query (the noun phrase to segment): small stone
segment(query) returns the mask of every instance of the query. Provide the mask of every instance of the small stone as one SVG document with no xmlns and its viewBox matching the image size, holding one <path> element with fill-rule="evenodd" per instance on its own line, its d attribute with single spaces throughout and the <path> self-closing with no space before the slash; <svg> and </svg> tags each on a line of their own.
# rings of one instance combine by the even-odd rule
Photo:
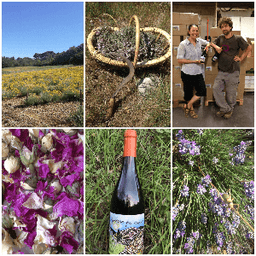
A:
<svg viewBox="0 0 256 256">
<path fill-rule="evenodd" d="M 139 82 L 138 88 L 139 92 L 143 95 L 145 95 L 147 91 L 151 89 L 155 86 L 153 81 L 149 78 L 144 78 L 142 82 L 140 84 Z"/>
</svg>

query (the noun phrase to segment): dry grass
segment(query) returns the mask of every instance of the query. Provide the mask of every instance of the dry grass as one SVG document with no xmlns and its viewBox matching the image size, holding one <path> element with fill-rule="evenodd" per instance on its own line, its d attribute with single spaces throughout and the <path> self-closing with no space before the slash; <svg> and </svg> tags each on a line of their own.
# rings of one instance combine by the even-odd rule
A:
<svg viewBox="0 0 256 256">
<path fill-rule="evenodd" d="M 80 103 L 76 101 L 77 102 L 66 102 L 50 103 L 41 105 L 25 107 L 24 102 L 26 97 L 16 97 L 11 99 L 3 101 L 2 104 L 2 123 L 3 127 L 77 127 L 76 123 L 69 117 L 73 114 L 79 109 Z"/>
</svg>

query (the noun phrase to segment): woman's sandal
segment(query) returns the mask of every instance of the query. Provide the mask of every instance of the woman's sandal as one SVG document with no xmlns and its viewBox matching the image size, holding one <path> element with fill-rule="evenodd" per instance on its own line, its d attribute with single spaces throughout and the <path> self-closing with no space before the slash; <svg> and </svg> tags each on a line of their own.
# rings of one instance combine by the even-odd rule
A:
<svg viewBox="0 0 256 256">
<path fill-rule="evenodd" d="M 199 117 L 198 116 L 195 112 L 194 109 L 189 109 L 189 114 L 190 112 L 191 117 L 195 119 Z"/>
<path fill-rule="evenodd" d="M 188 117 L 190 110 L 187 106 L 187 104 L 184 104 L 183 107 L 185 115 L 185 117 Z"/>
</svg>

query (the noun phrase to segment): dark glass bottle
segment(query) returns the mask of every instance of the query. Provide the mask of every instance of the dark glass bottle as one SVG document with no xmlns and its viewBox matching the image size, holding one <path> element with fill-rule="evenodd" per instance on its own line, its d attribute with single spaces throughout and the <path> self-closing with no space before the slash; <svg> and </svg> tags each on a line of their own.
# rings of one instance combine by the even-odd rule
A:
<svg viewBox="0 0 256 256">
<path fill-rule="evenodd" d="M 216 52 L 214 56 L 212 58 L 212 62 L 216 62 L 217 61 L 219 57 L 219 53 Z"/>
<path fill-rule="evenodd" d="M 110 211 L 110 223 L 109 230 L 110 234 L 109 241 L 109 254 L 143 254 L 144 215 L 144 202 L 140 184 L 136 169 L 136 149 L 137 135 L 135 130 L 126 130 L 124 137 L 124 146 L 123 165 L 121 174 L 112 196 Z"/>
<path fill-rule="evenodd" d="M 203 63 L 205 63 L 205 61 L 207 54 L 206 50 L 205 48 L 200 58 L 200 62 Z"/>
</svg>

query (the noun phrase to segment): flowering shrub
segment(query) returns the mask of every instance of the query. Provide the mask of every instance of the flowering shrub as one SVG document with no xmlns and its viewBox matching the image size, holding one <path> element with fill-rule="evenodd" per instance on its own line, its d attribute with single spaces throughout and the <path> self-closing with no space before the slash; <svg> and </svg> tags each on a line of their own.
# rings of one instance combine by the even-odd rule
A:
<svg viewBox="0 0 256 256">
<path fill-rule="evenodd" d="M 43 70 L 37 71 L 23 72 L 7 74 L 2 75 L 2 95 L 3 99 L 8 99 L 17 96 L 26 96 L 28 93 L 27 104 L 32 105 L 42 103 L 61 101 L 78 100 L 80 99 L 80 91 L 83 92 L 83 66 L 76 66 L 78 67 L 73 67 Z"/>
<path fill-rule="evenodd" d="M 172 212 L 173 228 L 173 254 L 189 254 L 194 253 L 198 254 L 215 253 L 219 254 L 228 253 L 252 253 L 253 248 L 254 230 L 254 186 L 253 135 L 251 131 L 247 130 L 220 130 L 201 129 L 197 130 L 174 130 L 173 133 L 174 138 L 173 143 L 173 173 L 172 178 L 173 182 L 172 186 L 173 202 Z"/>
<path fill-rule="evenodd" d="M 83 181 L 84 171 L 83 148 L 83 136 L 82 131 L 65 129 L 61 130 L 40 130 L 32 129 L 26 130 L 16 129 L 2 130 L 2 169 L 3 203 L 2 207 L 3 241 L 3 253 L 33 253 L 37 254 L 46 253 L 83 253 L 83 228 L 84 206 L 84 185 Z"/>
<path fill-rule="evenodd" d="M 118 57 L 114 57 L 109 53 L 118 53 L 123 55 L 131 61 L 135 60 L 134 59 L 135 53 L 135 39 L 136 33 L 134 27 L 125 27 L 120 29 L 120 31 L 113 31 L 110 27 L 104 26 L 99 29 L 96 32 L 93 43 L 95 48 L 99 51 L 105 56 L 112 58 L 116 58 L 118 60 L 123 60 Z M 162 37 L 158 38 L 158 34 L 156 34 L 149 32 L 140 32 L 140 41 L 138 57 L 138 62 L 150 60 L 158 58 L 162 56 L 167 52 L 168 48 L 166 48 L 167 41 L 162 39 Z"/>
</svg>

